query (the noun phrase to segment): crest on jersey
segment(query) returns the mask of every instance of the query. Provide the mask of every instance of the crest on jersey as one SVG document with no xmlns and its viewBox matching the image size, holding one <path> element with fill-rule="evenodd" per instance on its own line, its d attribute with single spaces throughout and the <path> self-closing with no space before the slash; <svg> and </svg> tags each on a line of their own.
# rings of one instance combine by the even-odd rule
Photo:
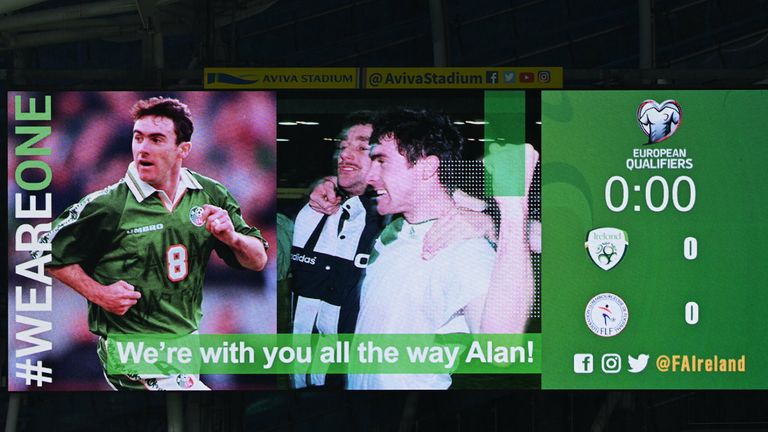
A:
<svg viewBox="0 0 768 432">
<path fill-rule="evenodd" d="M 638 124 L 642 130 L 648 137 L 648 144 L 658 143 L 665 140 L 675 133 L 681 122 L 682 116 L 682 110 L 680 104 L 674 100 L 666 100 L 660 104 L 653 100 L 649 99 L 642 102 L 638 108 L 637 113 L 637 118 Z"/>
<path fill-rule="evenodd" d="M 184 374 L 179 374 L 176 378 L 177 385 L 182 389 L 189 389 L 193 387 L 194 385 L 194 380 L 191 376 Z"/>
<path fill-rule="evenodd" d="M 203 208 L 199 206 L 194 206 L 196 207 L 191 208 L 189 213 L 189 217 L 192 224 L 199 227 L 203 225 L 204 223 L 203 219 L 202 218 Z"/>
<path fill-rule="evenodd" d="M 617 228 L 607 227 L 595 228 L 588 233 L 585 243 L 588 255 L 596 265 L 606 271 L 610 270 L 620 263 L 626 252 L 628 245 L 628 238 L 626 232 Z"/>
</svg>

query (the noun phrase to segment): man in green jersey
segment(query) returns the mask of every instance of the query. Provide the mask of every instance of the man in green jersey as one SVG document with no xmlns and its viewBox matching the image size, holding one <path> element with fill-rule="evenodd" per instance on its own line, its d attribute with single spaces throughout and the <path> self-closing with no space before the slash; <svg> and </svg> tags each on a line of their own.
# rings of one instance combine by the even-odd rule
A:
<svg viewBox="0 0 768 432">
<path fill-rule="evenodd" d="M 189 109 L 178 100 L 159 97 L 137 102 L 133 108 L 132 161 L 123 179 L 105 189 L 92 193 L 62 212 L 43 241 L 52 243 L 52 260 L 48 269 L 53 276 L 88 299 L 88 317 L 90 330 L 100 337 L 98 351 L 109 382 L 114 388 L 164 390 L 207 389 L 195 375 L 107 375 L 106 370 L 106 354 L 111 351 L 108 338 L 110 334 L 157 334 L 184 335 L 197 331 L 202 314 L 202 286 L 210 254 L 214 250 L 229 266 L 259 271 L 265 267 L 267 244 L 258 230 L 245 222 L 237 202 L 223 185 L 216 181 L 182 167 L 191 150 L 193 126 Z"/>
</svg>

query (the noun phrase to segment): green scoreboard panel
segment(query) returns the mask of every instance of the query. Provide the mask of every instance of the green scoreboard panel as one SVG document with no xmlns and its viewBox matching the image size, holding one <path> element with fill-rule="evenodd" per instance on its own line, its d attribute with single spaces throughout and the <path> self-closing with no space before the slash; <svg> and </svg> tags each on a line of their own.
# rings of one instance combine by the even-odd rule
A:
<svg viewBox="0 0 768 432">
<path fill-rule="evenodd" d="M 542 93 L 542 188 L 543 243 L 542 268 L 543 345 L 542 388 L 661 389 L 768 389 L 768 248 L 768 91 L 637 91 L 546 91 Z"/>
</svg>

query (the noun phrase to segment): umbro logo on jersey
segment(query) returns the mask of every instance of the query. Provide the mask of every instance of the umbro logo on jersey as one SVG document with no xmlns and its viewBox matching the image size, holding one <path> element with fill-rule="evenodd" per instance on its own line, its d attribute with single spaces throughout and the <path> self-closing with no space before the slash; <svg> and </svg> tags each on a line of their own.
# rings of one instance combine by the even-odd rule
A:
<svg viewBox="0 0 768 432">
<path fill-rule="evenodd" d="M 291 260 L 299 262 L 302 262 L 307 264 L 314 265 L 316 264 L 316 257 L 310 257 L 303 254 L 300 254 L 296 253 L 291 255 Z"/>
<path fill-rule="evenodd" d="M 154 231 L 161 230 L 165 227 L 164 226 L 163 224 L 153 224 L 155 225 L 150 225 L 141 227 L 133 228 L 126 231 L 126 234 L 139 234 Z"/>
</svg>

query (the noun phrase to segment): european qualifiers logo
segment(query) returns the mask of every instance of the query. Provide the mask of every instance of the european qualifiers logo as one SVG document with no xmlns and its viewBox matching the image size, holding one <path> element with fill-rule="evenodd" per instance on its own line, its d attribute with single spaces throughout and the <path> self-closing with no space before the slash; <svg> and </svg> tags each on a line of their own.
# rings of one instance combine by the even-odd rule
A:
<svg viewBox="0 0 768 432">
<path fill-rule="evenodd" d="M 594 334 L 603 337 L 612 337 L 618 335 L 626 326 L 628 321 L 629 315 L 628 309 L 624 301 L 617 295 L 610 293 L 602 293 L 595 296 L 589 301 L 585 310 L 585 320 L 588 327 Z"/>
<path fill-rule="evenodd" d="M 585 243 L 586 250 L 589 257 L 598 267 L 606 271 L 611 270 L 619 264 L 625 255 L 628 248 L 628 237 L 626 232 L 620 229 L 609 227 L 604 227 L 600 228 L 596 228 L 588 232 Z"/>
<path fill-rule="evenodd" d="M 639 126 L 648 138 L 647 144 L 654 144 L 665 140 L 675 133 L 681 123 L 682 117 L 682 108 L 678 102 L 670 99 L 665 101 L 660 104 L 653 100 L 649 99 L 642 102 L 638 108 L 636 116 Z"/>
</svg>

